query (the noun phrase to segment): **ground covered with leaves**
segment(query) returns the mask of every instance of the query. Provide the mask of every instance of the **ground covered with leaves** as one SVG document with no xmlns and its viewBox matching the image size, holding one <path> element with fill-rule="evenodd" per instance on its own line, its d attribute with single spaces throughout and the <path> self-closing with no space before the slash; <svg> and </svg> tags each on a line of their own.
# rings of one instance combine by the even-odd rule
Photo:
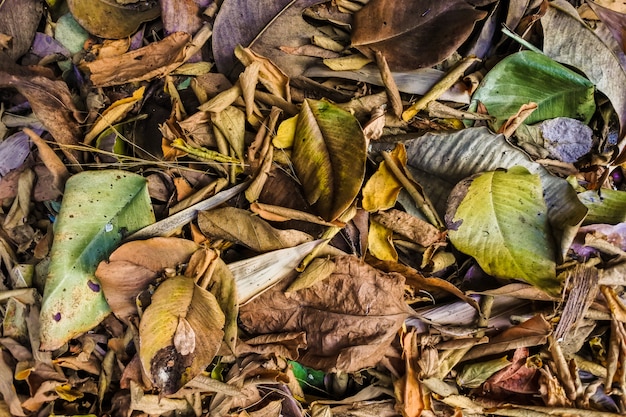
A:
<svg viewBox="0 0 626 417">
<path fill-rule="evenodd" d="M 0 2 L 0 235 L 2 336 L 0 340 L 0 415 L 219 416 L 609 416 L 626 414 L 626 150 L 626 9 L 620 1 L 401 0 L 163 0 L 159 1 L 5 0 Z"/>
</svg>

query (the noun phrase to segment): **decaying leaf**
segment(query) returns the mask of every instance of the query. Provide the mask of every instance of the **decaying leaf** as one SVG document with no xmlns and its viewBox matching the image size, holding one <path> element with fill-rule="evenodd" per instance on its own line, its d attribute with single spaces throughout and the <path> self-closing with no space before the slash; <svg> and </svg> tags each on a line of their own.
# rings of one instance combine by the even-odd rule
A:
<svg viewBox="0 0 626 417">
<path fill-rule="evenodd" d="M 200 212 L 198 216 L 198 223 L 201 230 L 205 235 L 217 239 L 223 239 L 246 246 L 257 252 L 265 252 L 294 246 L 312 240 L 311 236 L 306 233 L 296 230 L 282 230 L 274 228 L 264 220 L 248 211 L 231 207 L 226 207 L 209 211 Z"/>
<path fill-rule="evenodd" d="M 136 297 L 142 291 L 166 268 L 174 268 L 179 264 L 186 262 L 199 247 L 192 241 L 178 238 L 165 238 L 158 237 L 150 239 L 129 242 L 119 247 L 110 255 L 108 260 L 100 262 L 94 274 L 100 282 L 105 297 L 113 313 L 124 322 L 137 314 Z"/>
<path fill-rule="evenodd" d="M 152 301 L 142 316 L 139 329 L 140 344 L 139 353 L 143 368 L 154 384 L 164 394 L 171 394 L 177 391 L 209 365 L 219 348 L 224 335 L 223 330 L 225 317 L 213 295 L 195 285 L 193 278 L 178 276 L 165 280 L 157 289 L 152 297 Z"/>
<path fill-rule="evenodd" d="M 326 371 L 356 371 L 375 364 L 380 358 L 380 354 L 387 348 L 406 317 L 407 311 L 403 301 L 404 278 L 396 273 L 385 274 L 351 256 L 334 257 L 335 270 L 330 277 L 307 288 L 293 292 L 288 297 L 282 292 L 288 283 L 284 283 L 263 294 L 241 308 L 240 319 L 245 329 L 254 335 L 303 331 L 307 334 L 307 349 L 298 360 L 303 365 Z"/>
<path fill-rule="evenodd" d="M 101 286 L 94 274 L 99 263 L 107 257 L 126 235 L 153 222 L 154 217 L 145 179 L 139 175 L 117 170 L 90 171 L 75 175 L 67 181 L 62 208 L 56 220 L 54 240 L 50 255 L 51 259 L 41 309 L 41 349 L 52 350 L 60 347 L 71 338 L 96 326 L 111 312 L 103 294 Z"/>
<path fill-rule="evenodd" d="M 392 70 L 407 70 L 432 66 L 442 61 L 453 53 L 470 35 L 476 22 L 486 16 L 486 12 L 478 10 L 465 0 L 445 1 L 430 0 L 417 2 L 409 0 L 403 1 L 372 0 L 353 16 L 352 45 L 367 55 L 371 55 L 371 51 L 377 50 L 383 52 Z"/>
<path fill-rule="evenodd" d="M 306 100 L 303 104 L 298 119 L 292 157 L 295 171 L 302 183 L 308 201 L 326 221 L 332 221 L 341 215 L 353 202 L 361 187 L 365 173 L 366 145 L 363 133 L 354 116 L 330 103 L 323 101 Z"/>
<path fill-rule="evenodd" d="M 417 244 L 427 247 L 434 244 L 445 240 L 445 235 L 441 232 L 433 225 L 425 221 L 400 210 L 394 209 L 389 210 L 372 215 L 373 220 Z"/>
</svg>

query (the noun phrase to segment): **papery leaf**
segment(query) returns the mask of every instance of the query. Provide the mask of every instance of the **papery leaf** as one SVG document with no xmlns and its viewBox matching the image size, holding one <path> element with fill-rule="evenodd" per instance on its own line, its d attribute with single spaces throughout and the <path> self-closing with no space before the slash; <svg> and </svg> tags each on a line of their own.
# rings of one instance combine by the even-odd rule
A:
<svg viewBox="0 0 626 417">
<path fill-rule="evenodd" d="M 11 40 L 6 51 L 10 60 L 17 61 L 23 54 L 27 52 L 32 43 L 38 28 L 44 8 L 42 2 L 35 0 L 25 0 L 20 2 L 12 1 L 7 1 L 0 4 L 0 30 L 3 34 L 11 37 Z"/>
<path fill-rule="evenodd" d="M 306 332 L 307 348 L 298 360 L 302 365 L 325 371 L 356 371 L 376 364 L 389 346 L 407 316 L 408 311 L 403 299 L 404 279 L 399 273 L 382 273 L 352 256 L 334 257 L 336 268 L 330 277 L 307 288 L 292 293 L 287 297 L 284 293 L 286 282 L 261 295 L 240 309 L 240 319 L 244 329 L 255 335 L 301 332 Z"/>
<path fill-rule="evenodd" d="M 166 268 L 174 268 L 187 261 L 198 248 L 194 242 L 186 239 L 157 237 L 151 239 L 129 242 L 122 245 L 112 253 L 107 261 L 100 262 L 96 270 L 95 275 L 100 282 L 105 297 L 113 313 L 120 319 L 124 321 L 137 314 L 136 297 L 142 291 Z"/>
<path fill-rule="evenodd" d="M 538 174 L 530 174 L 524 167 L 514 167 L 507 171 L 494 171 L 482 173 L 460 183 L 451 193 L 446 220 L 450 240 L 457 249 L 475 258 L 483 270 L 489 274 L 501 278 L 522 280 L 553 293 L 559 292 L 560 282 L 556 279 L 556 268 L 554 250 L 547 217 L 547 208 L 543 200 L 541 182 Z"/>
<path fill-rule="evenodd" d="M 324 240 L 314 240 L 316 241 L 307 242 L 294 247 L 272 251 L 252 258 L 228 264 L 236 282 L 238 300 L 240 304 L 244 304 L 278 283 L 288 276 L 294 273 L 296 268 L 304 258 L 317 246 Z"/>
<path fill-rule="evenodd" d="M 368 233 L 368 250 L 373 256 L 381 260 L 388 261 L 398 261 L 398 254 L 392 242 L 393 231 L 386 227 L 375 221 L 371 221 Z"/>
<path fill-rule="evenodd" d="M 326 221 L 333 221 L 350 206 L 359 192 L 365 175 L 366 143 L 363 133 L 356 119 L 349 113 L 325 101 L 306 100 L 303 104 L 298 120 L 292 155 L 292 159 L 296 173 L 301 182 L 308 201 Z"/>
<path fill-rule="evenodd" d="M 571 231 L 575 229 L 586 213 L 586 208 L 579 202 L 574 190 L 564 179 L 553 176 L 542 166 L 532 161 L 521 151 L 508 144 L 502 135 L 495 135 L 484 128 L 468 128 L 455 133 L 435 134 L 430 133 L 406 142 L 409 167 L 413 176 L 423 187 L 426 194 L 441 213 L 445 212 L 445 207 L 449 193 L 455 185 L 463 179 L 480 172 L 491 171 L 501 168 L 509 168 L 518 165 L 540 175 L 551 228 L 562 251 L 567 251 L 572 239 Z"/>
<path fill-rule="evenodd" d="M 232 207 L 226 207 L 209 211 L 199 212 L 198 217 L 198 224 L 202 232 L 207 236 L 217 239 L 223 239 L 243 245 L 257 252 L 265 252 L 294 246 L 312 240 L 311 236 L 304 232 L 295 229 L 287 230 L 276 229 L 264 220 L 249 211 Z"/>
<path fill-rule="evenodd" d="M 595 224 L 599 223 L 616 224 L 626 221 L 626 191 L 606 189 L 602 189 L 598 191 L 591 190 L 578 194 L 580 201 L 587 207 L 589 211 L 583 223 L 586 224 Z"/>
<path fill-rule="evenodd" d="M 62 206 L 56 221 L 54 240 L 50 255 L 51 259 L 41 309 L 41 345 L 44 350 L 56 350 L 71 338 L 96 326 L 110 312 L 99 283 L 94 274 L 99 263 L 107 257 L 126 235 L 155 221 L 145 179 L 141 176 L 123 171 L 106 170 L 102 171 L 90 171 L 75 175 L 67 181 Z"/>
<path fill-rule="evenodd" d="M 286 290 L 286 292 L 292 292 L 309 287 L 320 281 L 322 281 L 330 276 L 335 269 L 335 265 L 332 260 L 325 258 L 315 258 L 306 268 L 289 286 Z"/>
<path fill-rule="evenodd" d="M 496 118 L 494 123 L 497 130 L 510 117 L 516 114 L 522 105 L 532 102 L 537 103 L 538 107 L 523 123 L 530 124 L 557 117 L 567 117 L 580 119 L 587 123 L 595 111 L 594 86 L 589 80 L 544 55 L 531 51 L 522 51 L 505 58 L 489 71 L 474 94 L 472 98 L 484 104 L 490 115 Z"/>
<path fill-rule="evenodd" d="M 486 12 L 478 10 L 464 0 L 441 1 L 433 0 L 416 1 L 408 0 L 372 0 L 353 16 L 352 45 L 369 56 L 373 50 L 381 51 L 386 58 L 390 67 L 395 70 L 408 70 L 425 67 L 430 67 L 441 62 L 453 53 L 470 35 L 476 22 L 486 16 Z"/>
<path fill-rule="evenodd" d="M 540 20 L 544 31 L 544 40 L 543 49 L 544 53 L 553 59 L 581 70 L 595 85 L 598 89 L 608 97 L 615 110 L 620 122 L 620 136 L 624 137 L 626 130 L 626 96 L 623 92 L 623 87 L 626 83 L 626 68 L 622 64 L 613 47 L 608 45 L 601 39 L 579 18 L 575 8 L 565 1 L 552 1 L 545 14 Z"/>
<path fill-rule="evenodd" d="M 369 179 L 364 186 L 362 191 L 363 197 L 362 203 L 363 209 L 372 212 L 389 209 L 395 205 L 399 194 L 402 188 L 402 185 L 389 169 L 385 161 L 381 161 L 377 170 Z M 397 146 L 389 155 L 397 161 L 397 166 L 402 166 L 406 165 L 406 149 L 402 146 Z"/>
<path fill-rule="evenodd" d="M 225 318 L 214 296 L 207 291 L 195 285 L 193 278 L 178 276 L 166 280 L 156 289 L 151 302 L 142 315 L 139 330 L 140 343 L 139 354 L 143 368 L 157 388 L 164 394 L 172 394 L 205 369 L 211 362 L 220 347 L 224 335 L 223 330 Z"/>
</svg>

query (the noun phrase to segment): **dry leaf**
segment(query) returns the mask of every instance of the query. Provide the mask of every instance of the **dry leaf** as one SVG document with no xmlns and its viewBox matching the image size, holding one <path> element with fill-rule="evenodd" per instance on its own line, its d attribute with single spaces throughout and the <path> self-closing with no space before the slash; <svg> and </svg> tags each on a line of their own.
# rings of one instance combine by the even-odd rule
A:
<svg viewBox="0 0 626 417">
<path fill-rule="evenodd" d="M 241 308 L 240 319 L 244 328 L 254 335 L 304 331 L 307 336 L 307 349 L 298 360 L 303 365 L 323 370 L 353 372 L 377 363 L 407 316 L 407 309 L 403 299 L 404 279 L 398 273 L 385 274 L 351 256 L 334 257 L 336 268 L 329 278 L 310 287 L 293 293 L 288 297 L 282 292 L 287 283 L 275 287 Z"/>
<path fill-rule="evenodd" d="M 385 55 L 392 70 L 408 70 L 425 67 L 430 67 L 442 61 L 452 54 L 470 35 L 476 22 L 486 16 L 486 12 L 477 10 L 465 0 L 444 1 L 428 0 L 417 2 L 410 0 L 393 1 L 381 0 L 372 0 L 355 14 L 353 20 L 352 45 L 370 57 L 373 51 L 380 51 Z"/>
</svg>

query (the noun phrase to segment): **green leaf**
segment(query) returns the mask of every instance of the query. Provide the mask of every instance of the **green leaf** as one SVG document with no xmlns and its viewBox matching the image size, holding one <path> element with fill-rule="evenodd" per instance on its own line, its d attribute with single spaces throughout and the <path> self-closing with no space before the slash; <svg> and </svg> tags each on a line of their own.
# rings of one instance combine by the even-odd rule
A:
<svg viewBox="0 0 626 417">
<path fill-rule="evenodd" d="M 458 250 L 475 258 L 483 270 L 489 274 L 501 278 L 522 280 L 552 293 L 558 292 L 560 284 L 556 277 L 556 266 L 551 234 L 547 216 L 547 208 L 542 195 L 541 179 L 538 175 L 529 173 L 524 167 L 515 167 L 507 171 L 493 171 L 479 174 L 460 183 L 451 193 L 446 220 L 449 230 L 448 234 L 451 242 Z"/>
<path fill-rule="evenodd" d="M 221 344 L 224 334 L 225 317 L 214 295 L 196 285 L 193 278 L 178 276 L 166 280 L 157 288 L 148 307 L 142 316 L 139 328 L 140 345 L 139 354 L 144 370 L 154 384 L 165 395 L 174 393 L 189 381 L 199 374 L 211 363 Z"/>
<path fill-rule="evenodd" d="M 579 194 L 578 196 L 580 200 L 588 209 L 588 214 L 583 223 L 586 224 L 601 224 L 599 223 L 614 224 L 612 225 L 626 221 L 626 191 L 613 190 L 609 189 L 603 189 L 599 192 L 590 190 Z"/>
<path fill-rule="evenodd" d="M 491 376 L 500 370 L 510 365 L 511 363 L 504 355 L 504 357 L 484 362 L 475 363 L 465 366 L 457 378 L 457 384 L 462 387 L 471 388 L 477 388 Z"/>
<path fill-rule="evenodd" d="M 472 100 L 482 102 L 486 107 L 490 115 L 496 117 L 495 126 L 495 131 L 510 117 L 516 114 L 522 105 L 533 102 L 539 106 L 525 121 L 526 125 L 557 117 L 568 117 L 578 119 L 587 123 L 595 111 L 594 86 L 589 80 L 544 55 L 531 51 L 522 51 L 505 58 L 489 71 L 474 94 Z"/>
<path fill-rule="evenodd" d="M 306 392 L 316 393 L 325 392 L 325 385 L 324 381 L 327 373 L 302 365 L 295 361 L 288 361 L 289 364 L 301 388 Z"/>
<path fill-rule="evenodd" d="M 330 103 L 323 101 L 305 100 L 298 116 L 292 159 L 296 173 L 302 184 L 308 201 L 326 221 L 333 221 L 351 205 L 358 193 L 364 178 L 367 152 L 365 138 L 357 120 L 348 112 Z"/>
<path fill-rule="evenodd" d="M 110 312 L 95 274 L 98 263 L 108 257 L 126 235 L 155 221 L 145 179 L 141 176 L 123 171 L 107 170 L 84 172 L 73 176 L 66 183 L 64 199 L 55 224 L 53 244 L 50 255 L 51 259 L 45 287 L 41 311 L 41 347 L 45 350 L 57 349 L 74 336 L 89 330 L 99 324 Z"/>
</svg>

